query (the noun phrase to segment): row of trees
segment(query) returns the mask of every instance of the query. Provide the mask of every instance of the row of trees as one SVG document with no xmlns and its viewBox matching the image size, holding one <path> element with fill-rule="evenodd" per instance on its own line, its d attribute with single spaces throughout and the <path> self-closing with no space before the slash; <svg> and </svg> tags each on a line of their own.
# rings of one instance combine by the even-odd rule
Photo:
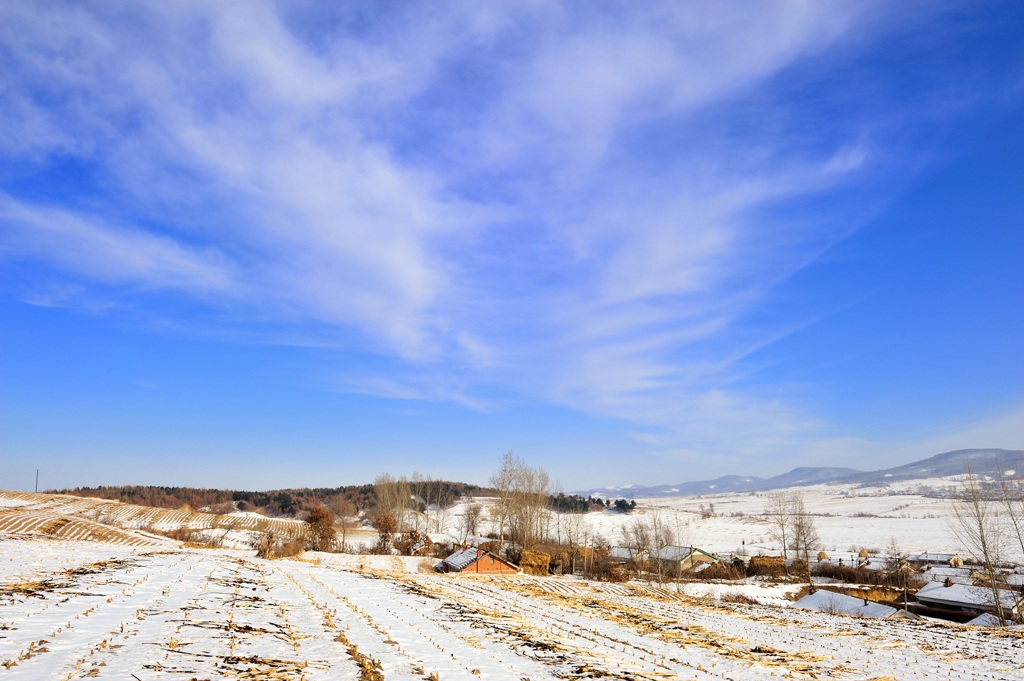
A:
<svg viewBox="0 0 1024 681">
<path fill-rule="evenodd" d="M 450 509 L 460 495 L 459 486 L 444 480 L 437 480 L 414 472 L 411 477 L 401 476 L 396 478 L 389 473 L 383 473 L 376 478 L 373 484 L 374 494 L 373 514 L 375 518 L 390 513 L 395 519 L 397 532 L 402 533 L 411 529 L 421 532 L 444 532 L 449 521 Z"/>
</svg>

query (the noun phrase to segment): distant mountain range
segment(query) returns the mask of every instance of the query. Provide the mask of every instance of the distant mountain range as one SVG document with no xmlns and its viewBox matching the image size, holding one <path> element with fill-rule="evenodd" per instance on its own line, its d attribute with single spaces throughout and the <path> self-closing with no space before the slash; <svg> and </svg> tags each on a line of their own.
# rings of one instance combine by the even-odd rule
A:
<svg viewBox="0 0 1024 681">
<path fill-rule="evenodd" d="M 993 475 L 997 462 L 1002 462 L 1003 466 L 1014 471 L 1014 475 L 1024 475 L 1024 450 L 982 449 L 967 449 L 948 452 L 898 467 L 868 472 L 849 468 L 827 467 L 801 467 L 780 475 L 766 479 L 753 476 L 728 475 L 712 480 L 685 482 L 673 485 L 646 486 L 630 485 L 595 489 L 578 492 L 582 496 L 599 496 L 609 498 L 635 498 L 713 494 L 768 490 L 828 483 L 880 483 L 951 476 L 964 473 L 964 456 L 969 457 L 974 471 L 982 475 Z"/>
</svg>

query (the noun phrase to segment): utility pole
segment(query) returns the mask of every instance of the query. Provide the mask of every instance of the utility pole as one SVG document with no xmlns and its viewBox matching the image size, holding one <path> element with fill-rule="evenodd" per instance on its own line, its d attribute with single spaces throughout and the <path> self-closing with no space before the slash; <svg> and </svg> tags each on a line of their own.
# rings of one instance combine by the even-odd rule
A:
<svg viewBox="0 0 1024 681">
<path fill-rule="evenodd" d="M 35 492 L 38 493 L 38 485 L 39 473 L 39 469 L 36 470 L 35 488 Z"/>
</svg>

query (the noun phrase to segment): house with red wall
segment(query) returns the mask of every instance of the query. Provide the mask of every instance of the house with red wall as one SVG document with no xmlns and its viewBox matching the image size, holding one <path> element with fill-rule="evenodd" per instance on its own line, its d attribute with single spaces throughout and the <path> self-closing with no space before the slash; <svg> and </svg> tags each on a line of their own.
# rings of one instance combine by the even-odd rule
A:
<svg viewBox="0 0 1024 681">
<path fill-rule="evenodd" d="M 464 546 L 462 549 L 445 558 L 440 565 L 441 571 L 448 573 L 452 572 L 486 574 L 516 574 L 519 570 L 517 566 L 489 552 L 476 547 Z"/>
</svg>

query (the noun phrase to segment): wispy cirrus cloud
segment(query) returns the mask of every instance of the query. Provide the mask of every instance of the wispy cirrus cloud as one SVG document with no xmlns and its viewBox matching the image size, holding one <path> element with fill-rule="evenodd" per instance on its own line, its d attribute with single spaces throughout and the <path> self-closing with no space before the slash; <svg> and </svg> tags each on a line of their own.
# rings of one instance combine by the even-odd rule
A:
<svg viewBox="0 0 1024 681">
<path fill-rule="evenodd" d="M 879 18 L 901 19 L 889 3 L 811 3 L 582 6 L 552 1 L 499 7 L 453 2 L 436 11 L 366 4 L 332 9 L 302 4 L 182 2 L 131 6 L 12 4 L 0 10 L 5 48 L 0 146 L 47 182 L 49 164 L 71 159 L 86 166 L 103 195 L 74 199 L 33 188 L 34 199 L 11 194 L 2 203 L 5 257 L 44 260 L 85 282 L 178 289 L 210 306 L 225 300 L 290 329 L 314 322 L 385 357 L 400 357 L 401 367 L 339 381 L 360 392 L 483 404 L 492 387 L 666 429 L 707 449 L 725 441 L 738 450 L 783 446 L 819 428 L 821 419 L 798 407 L 732 387 L 735 361 L 780 332 L 736 333 L 733 325 L 771 288 L 856 228 L 856 220 L 792 219 L 785 223 L 751 216 L 774 204 L 820 193 L 853 180 L 876 159 L 867 109 L 812 146 L 787 121 L 795 104 L 757 95 L 764 83 L 797 64 L 879 31 Z M 736 113 L 736 103 L 761 96 L 755 111 Z"/>
<path fill-rule="evenodd" d="M 229 294 L 236 286 L 233 263 L 215 248 L 184 245 L 175 240 L 133 227 L 118 227 L 105 223 L 102 218 L 50 207 L 30 206 L 0 192 L 0 221 L 6 226 L 0 240 L 0 250 L 22 257 L 33 257 L 46 260 L 66 271 L 106 284 L 118 284 L 165 289 L 178 289 L 197 294 Z"/>
</svg>

